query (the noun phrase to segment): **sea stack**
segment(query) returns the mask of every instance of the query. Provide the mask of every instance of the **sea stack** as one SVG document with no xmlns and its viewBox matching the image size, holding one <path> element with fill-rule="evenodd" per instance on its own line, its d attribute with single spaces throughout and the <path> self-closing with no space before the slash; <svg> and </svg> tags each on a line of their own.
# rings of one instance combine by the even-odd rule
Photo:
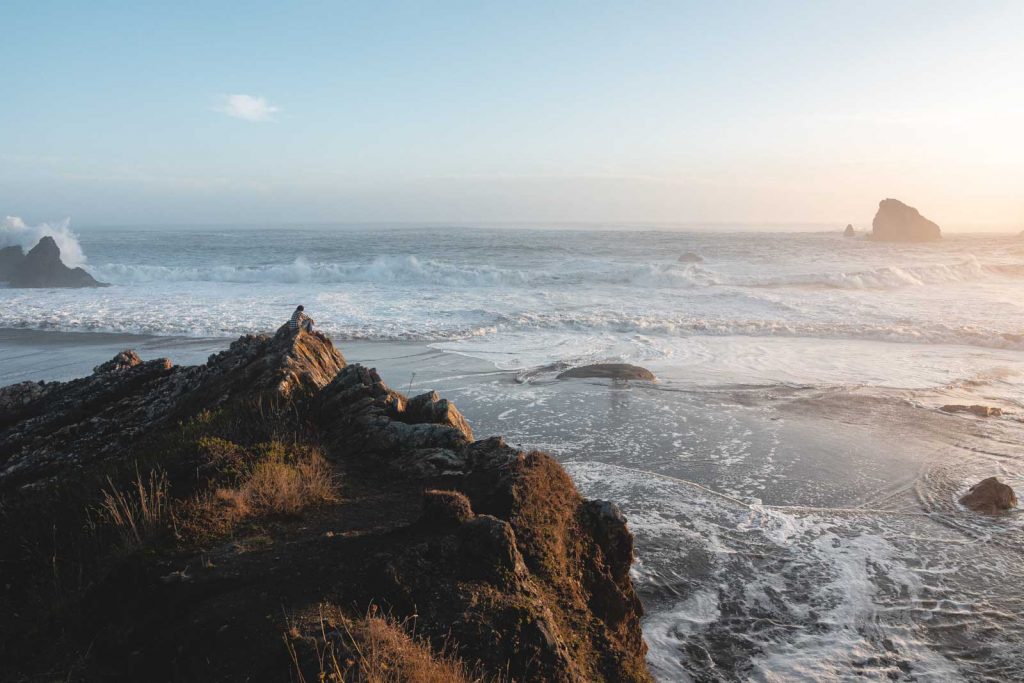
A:
<svg viewBox="0 0 1024 683">
<path fill-rule="evenodd" d="M 73 288 L 105 286 L 81 268 L 70 268 L 63 263 L 60 257 L 60 250 L 53 237 L 45 236 L 25 255 L 19 246 L 3 248 L 0 252 L 0 282 L 6 281 L 11 288 Z"/>
<path fill-rule="evenodd" d="M 848 224 L 845 229 L 843 233 L 844 237 L 855 237 L 856 233 L 852 224 Z"/>
<path fill-rule="evenodd" d="M 941 231 L 938 225 L 922 216 L 917 209 L 907 205 L 896 199 L 888 198 L 879 202 L 879 208 L 873 221 L 872 239 L 882 241 L 916 242 L 933 241 L 941 238 Z"/>
</svg>

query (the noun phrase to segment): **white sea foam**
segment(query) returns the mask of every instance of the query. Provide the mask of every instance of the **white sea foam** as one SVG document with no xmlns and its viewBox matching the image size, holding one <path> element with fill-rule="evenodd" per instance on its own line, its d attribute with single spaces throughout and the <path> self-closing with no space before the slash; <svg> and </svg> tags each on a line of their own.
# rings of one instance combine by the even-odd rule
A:
<svg viewBox="0 0 1024 683">
<path fill-rule="evenodd" d="M 0 223 L 0 248 L 11 246 L 19 246 L 26 252 L 36 245 L 42 237 L 49 236 L 53 238 L 60 249 L 62 262 L 71 267 L 82 266 L 87 260 L 76 235 L 70 229 L 70 219 L 65 219 L 56 223 L 43 223 L 36 225 L 27 225 L 20 217 L 8 216 Z"/>
<path fill-rule="evenodd" d="M 1001 611 L 978 607 L 980 594 L 997 600 L 1013 599 L 1013 588 L 1000 589 L 1020 573 L 1016 551 L 968 544 L 944 531 L 931 516 L 824 510 L 804 512 L 738 505 L 680 481 L 593 462 L 572 462 L 567 466 L 584 495 L 619 500 L 635 535 L 643 571 L 634 575 L 648 606 L 643 626 L 650 649 L 648 661 L 659 680 L 847 681 L 903 679 L 929 681 L 972 680 L 986 672 L 999 681 L 1002 672 L 1013 671 L 1021 655 L 1019 620 Z M 963 658 L 960 652 L 986 651 L 986 657 Z M 660 596 L 668 589 L 685 597 L 672 601 Z"/>
</svg>

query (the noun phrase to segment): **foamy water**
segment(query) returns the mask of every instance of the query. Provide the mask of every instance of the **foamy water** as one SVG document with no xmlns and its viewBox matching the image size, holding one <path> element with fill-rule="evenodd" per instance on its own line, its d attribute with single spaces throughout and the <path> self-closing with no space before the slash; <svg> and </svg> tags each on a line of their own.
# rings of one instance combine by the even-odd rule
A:
<svg viewBox="0 0 1024 683">
<path fill-rule="evenodd" d="M 1019 512 L 991 520 L 963 510 L 956 501 L 973 482 L 994 474 L 1024 491 L 1024 239 L 1008 236 L 950 236 L 935 245 L 878 244 L 830 233 L 756 233 L 505 230 L 324 227 L 307 229 L 80 230 L 78 238 L 86 268 L 114 286 L 98 290 L 0 290 L 0 327 L 226 338 L 279 326 L 298 302 L 337 340 L 416 340 L 430 345 L 433 360 L 394 358 L 387 381 L 414 390 L 438 388 L 468 415 L 478 435 L 503 434 L 522 447 L 547 449 L 563 460 L 585 495 L 619 501 L 637 537 L 636 582 L 647 611 L 644 624 L 652 668 L 660 680 L 1014 680 L 1024 668 L 1023 517 Z M 653 385 L 554 380 L 564 363 L 627 361 L 648 366 L 661 378 Z M 1007 415 L 989 420 L 940 412 L 943 403 L 983 403 L 1003 407 Z M 31 227 L 9 220 L 5 240 L 23 242 L 47 231 L 75 241 L 68 225 Z M 487 372 L 462 372 L 463 355 L 487 361 Z M 686 251 L 701 254 L 701 263 L 679 263 Z"/>
</svg>

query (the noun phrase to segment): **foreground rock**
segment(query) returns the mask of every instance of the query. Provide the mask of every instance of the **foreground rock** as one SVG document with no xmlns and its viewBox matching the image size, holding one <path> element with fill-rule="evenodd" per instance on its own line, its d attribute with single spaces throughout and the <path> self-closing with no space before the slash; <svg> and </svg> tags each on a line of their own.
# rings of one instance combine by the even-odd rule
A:
<svg viewBox="0 0 1024 683">
<path fill-rule="evenodd" d="M 20 247 L 7 247 L 0 251 L 0 282 L 7 282 L 10 287 L 21 288 L 73 288 L 105 286 L 81 268 L 69 268 L 61 261 L 59 248 L 52 237 L 45 236 L 25 255 Z"/>
<path fill-rule="evenodd" d="M 599 378 L 623 380 L 629 380 L 652 381 L 656 379 L 655 375 L 647 369 L 635 365 L 619 363 L 604 363 L 577 367 L 564 371 L 557 376 L 558 379 L 585 378 Z"/>
<path fill-rule="evenodd" d="M 844 231 L 844 237 L 855 237 L 856 233 L 854 228 L 852 224 L 848 224 Z"/>
<path fill-rule="evenodd" d="M 649 681 L 640 626 L 641 607 L 629 577 L 634 540 L 619 509 L 610 502 L 584 500 L 560 465 L 547 454 L 516 450 L 499 437 L 478 440 L 456 406 L 432 392 L 410 398 L 389 388 L 372 368 L 348 364 L 325 335 L 282 328 L 277 334 L 244 336 L 200 367 L 178 367 L 163 359 L 145 362 L 129 350 L 96 367 L 93 375 L 68 382 L 23 383 L 0 389 L 0 560 L 7 588 L 0 592 L 0 660 L 14 681 L 74 671 L 75 680 L 134 681 L 235 680 L 272 681 L 327 678 L 318 667 L 316 638 L 333 628 L 322 616 L 340 610 L 355 618 L 380 611 L 410 625 L 436 653 L 443 649 L 490 679 L 564 681 Z M 291 457 L 281 443 L 322 450 L 342 493 L 302 515 L 261 517 L 250 524 L 194 529 L 195 509 L 222 521 L 243 513 L 226 487 L 250 470 L 246 459 L 260 453 L 260 466 L 280 468 Z M 138 530 L 104 526 L 113 485 L 128 502 L 145 495 L 151 510 L 176 510 L 160 525 L 156 512 L 138 517 Z"/>
<path fill-rule="evenodd" d="M 1017 500 L 1013 489 L 995 477 L 989 477 L 971 487 L 968 493 L 960 499 L 961 503 L 972 510 L 988 514 L 995 514 L 1012 509 L 1017 505 Z"/>
<path fill-rule="evenodd" d="M 703 257 L 698 254 L 694 252 L 687 252 L 678 257 L 678 262 L 683 263 L 700 263 L 704 261 Z"/>
<path fill-rule="evenodd" d="M 976 405 L 949 404 L 941 407 L 941 410 L 948 413 L 969 413 L 981 417 L 998 417 L 1003 415 L 1002 408 L 982 405 Z"/>
<path fill-rule="evenodd" d="M 881 201 L 872 225 L 873 229 L 871 236 L 873 240 L 886 241 L 921 242 L 941 239 L 941 231 L 938 225 L 922 216 L 917 209 L 909 206 L 898 200 L 889 198 Z"/>
</svg>

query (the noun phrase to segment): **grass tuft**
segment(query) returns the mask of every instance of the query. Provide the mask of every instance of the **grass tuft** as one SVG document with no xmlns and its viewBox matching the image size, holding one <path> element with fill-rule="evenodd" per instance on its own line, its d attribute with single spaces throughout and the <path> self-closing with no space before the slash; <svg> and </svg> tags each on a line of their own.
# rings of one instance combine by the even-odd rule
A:
<svg viewBox="0 0 1024 683">
<path fill-rule="evenodd" d="M 126 544 L 130 546 L 138 546 L 150 539 L 163 533 L 173 524 L 173 519 L 168 478 L 165 471 L 151 470 L 145 479 L 136 469 L 135 479 L 127 490 L 118 489 L 108 476 L 107 480 L 108 488 L 103 490 L 99 508 L 102 518 L 118 530 Z"/>
</svg>

